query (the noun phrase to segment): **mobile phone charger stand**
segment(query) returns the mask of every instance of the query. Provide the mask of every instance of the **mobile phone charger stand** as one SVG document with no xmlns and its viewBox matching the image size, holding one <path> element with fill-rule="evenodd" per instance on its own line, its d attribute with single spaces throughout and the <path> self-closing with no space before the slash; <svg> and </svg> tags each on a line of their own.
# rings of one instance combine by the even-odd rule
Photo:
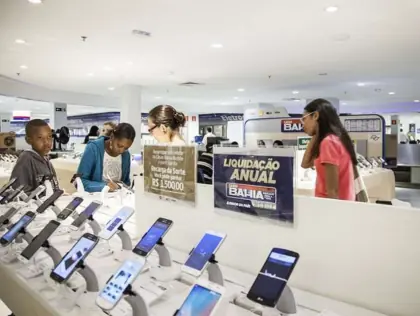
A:
<svg viewBox="0 0 420 316">
<path fill-rule="evenodd" d="M 132 241 L 129 234 L 124 229 L 123 225 L 120 225 L 118 229 L 117 235 L 120 239 L 122 244 L 122 248 L 120 252 L 116 252 L 114 259 L 118 261 L 123 261 L 132 256 L 132 250 L 133 248 Z"/>
<path fill-rule="evenodd" d="M 163 242 L 162 238 L 160 238 L 154 250 L 155 250 L 158 255 L 159 262 L 157 268 L 150 268 L 150 264 L 148 269 L 143 269 L 143 273 L 150 269 L 151 275 L 154 278 L 159 281 L 165 282 L 171 280 L 175 278 L 176 274 L 172 265 L 172 262 L 169 250 L 167 248 Z"/>
<path fill-rule="evenodd" d="M 130 315 L 135 316 L 149 316 L 150 314 L 148 305 L 141 295 L 134 291 L 132 288 L 131 284 L 127 286 L 127 287 L 123 293 L 124 295 L 124 300 L 131 306 L 132 312 Z M 128 313 L 125 314 L 128 315 Z"/>
</svg>

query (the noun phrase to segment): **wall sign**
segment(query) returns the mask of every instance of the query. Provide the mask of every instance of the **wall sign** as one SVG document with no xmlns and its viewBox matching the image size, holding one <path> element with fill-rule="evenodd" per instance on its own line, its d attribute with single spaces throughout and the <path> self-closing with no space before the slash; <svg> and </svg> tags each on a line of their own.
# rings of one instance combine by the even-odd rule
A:
<svg viewBox="0 0 420 316">
<path fill-rule="evenodd" d="M 284 133 L 302 133 L 303 131 L 303 125 L 300 119 L 285 119 L 281 120 L 281 132 Z"/>
</svg>

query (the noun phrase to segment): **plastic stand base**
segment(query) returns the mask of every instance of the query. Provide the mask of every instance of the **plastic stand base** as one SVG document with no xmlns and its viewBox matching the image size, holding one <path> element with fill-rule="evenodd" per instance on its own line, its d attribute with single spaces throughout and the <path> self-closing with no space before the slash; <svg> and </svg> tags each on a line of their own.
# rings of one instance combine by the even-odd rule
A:
<svg viewBox="0 0 420 316">
<path fill-rule="evenodd" d="M 119 262 L 124 262 L 125 260 L 132 259 L 135 255 L 132 251 L 126 250 L 123 250 L 119 251 L 115 251 L 114 254 L 114 260 L 118 261 Z M 146 267 L 144 267 L 141 273 L 143 274 Z"/>
<path fill-rule="evenodd" d="M 168 282 L 176 279 L 180 276 L 179 269 L 175 267 L 167 267 L 159 266 L 157 267 L 151 267 L 149 268 L 150 272 L 150 276 L 151 278 L 161 282 Z"/>
<path fill-rule="evenodd" d="M 113 255 L 114 252 L 110 246 L 108 241 L 103 241 L 101 240 L 97 246 L 94 249 L 90 255 L 96 258 L 100 258 L 107 257 Z"/>
</svg>

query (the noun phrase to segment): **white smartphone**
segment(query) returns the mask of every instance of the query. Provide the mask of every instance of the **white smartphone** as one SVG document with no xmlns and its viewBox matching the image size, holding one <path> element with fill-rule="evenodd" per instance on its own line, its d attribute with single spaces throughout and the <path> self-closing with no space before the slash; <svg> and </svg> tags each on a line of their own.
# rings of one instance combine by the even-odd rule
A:
<svg viewBox="0 0 420 316">
<path fill-rule="evenodd" d="M 184 301 L 182 305 L 175 314 L 174 316 L 211 316 L 215 315 L 217 308 L 222 300 L 223 294 L 226 292 L 224 287 L 204 279 L 200 279 L 197 283 L 193 285 L 187 297 Z"/>
<path fill-rule="evenodd" d="M 103 239 L 108 240 L 114 236 L 120 226 L 126 223 L 129 218 L 131 217 L 134 212 L 134 209 L 130 207 L 126 206 L 125 206 L 120 209 L 120 210 L 113 218 L 106 223 L 105 227 L 101 231 L 99 235 L 99 237 Z"/>
<path fill-rule="evenodd" d="M 201 275 L 207 266 L 212 255 L 216 253 L 225 239 L 227 235 L 225 233 L 221 233 L 212 231 L 207 231 L 195 248 L 193 249 L 188 258 L 184 264 L 181 268 L 182 271 L 197 277 Z"/>
<path fill-rule="evenodd" d="M 146 260 L 143 258 L 136 258 L 136 260 L 127 260 L 122 264 L 118 270 L 108 281 L 100 292 L 96 300 L 96 304 L 102 309 L 107 311 L 113 309 L 118 303 L 123 296 L 125 289 L 134 282 L 142 270 L 145 264 Z"/>
</svg>

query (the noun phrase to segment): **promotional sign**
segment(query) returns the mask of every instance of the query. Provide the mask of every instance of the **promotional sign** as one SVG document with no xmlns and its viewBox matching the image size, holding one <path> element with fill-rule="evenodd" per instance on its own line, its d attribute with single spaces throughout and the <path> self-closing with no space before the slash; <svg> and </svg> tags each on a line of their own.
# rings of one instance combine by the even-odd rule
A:
<svg viewBox="0 0 420 316">
<path fill-rule="evenodd" d="M 174 199 L 194 203 L 196 198 L 196 162 L 195 147 L 185 146 L 151 146 L 145 145 L 143 158 L 144 162 L 144 191 L 151 193 L 170 199 Z"/>
<path fill-rule="evenodd" d="M 202 123 L 208 123 L 216 121 L 242 121 L 243 119 L 243 114 L 239 113 L 214 113 L 212 114 L 200 114 L 199 117 L 199 122 Z"/>
<path fill-rule="evenodd" d="M 298 150 L 306 150 L 306 149 L 308 145 L 311 140 L 311 137 L 299 137 L 297 138 L 298 144 Z"/>
<path fill-rule="evenodd" d="M 293 184 L 294 156 L 260 156 L 241 154 L 214 154 L 214 203 L 215 207 L 267 218 L 293 222 L 294 205 L 293 190 Z"/>
<path fill-rule="evenodd" d="M 284 133 L 302 133 L 303 131 L 303 125 L 300 119 L 285 119 L 281 120 L 281 132 Z"/>
</svg>

